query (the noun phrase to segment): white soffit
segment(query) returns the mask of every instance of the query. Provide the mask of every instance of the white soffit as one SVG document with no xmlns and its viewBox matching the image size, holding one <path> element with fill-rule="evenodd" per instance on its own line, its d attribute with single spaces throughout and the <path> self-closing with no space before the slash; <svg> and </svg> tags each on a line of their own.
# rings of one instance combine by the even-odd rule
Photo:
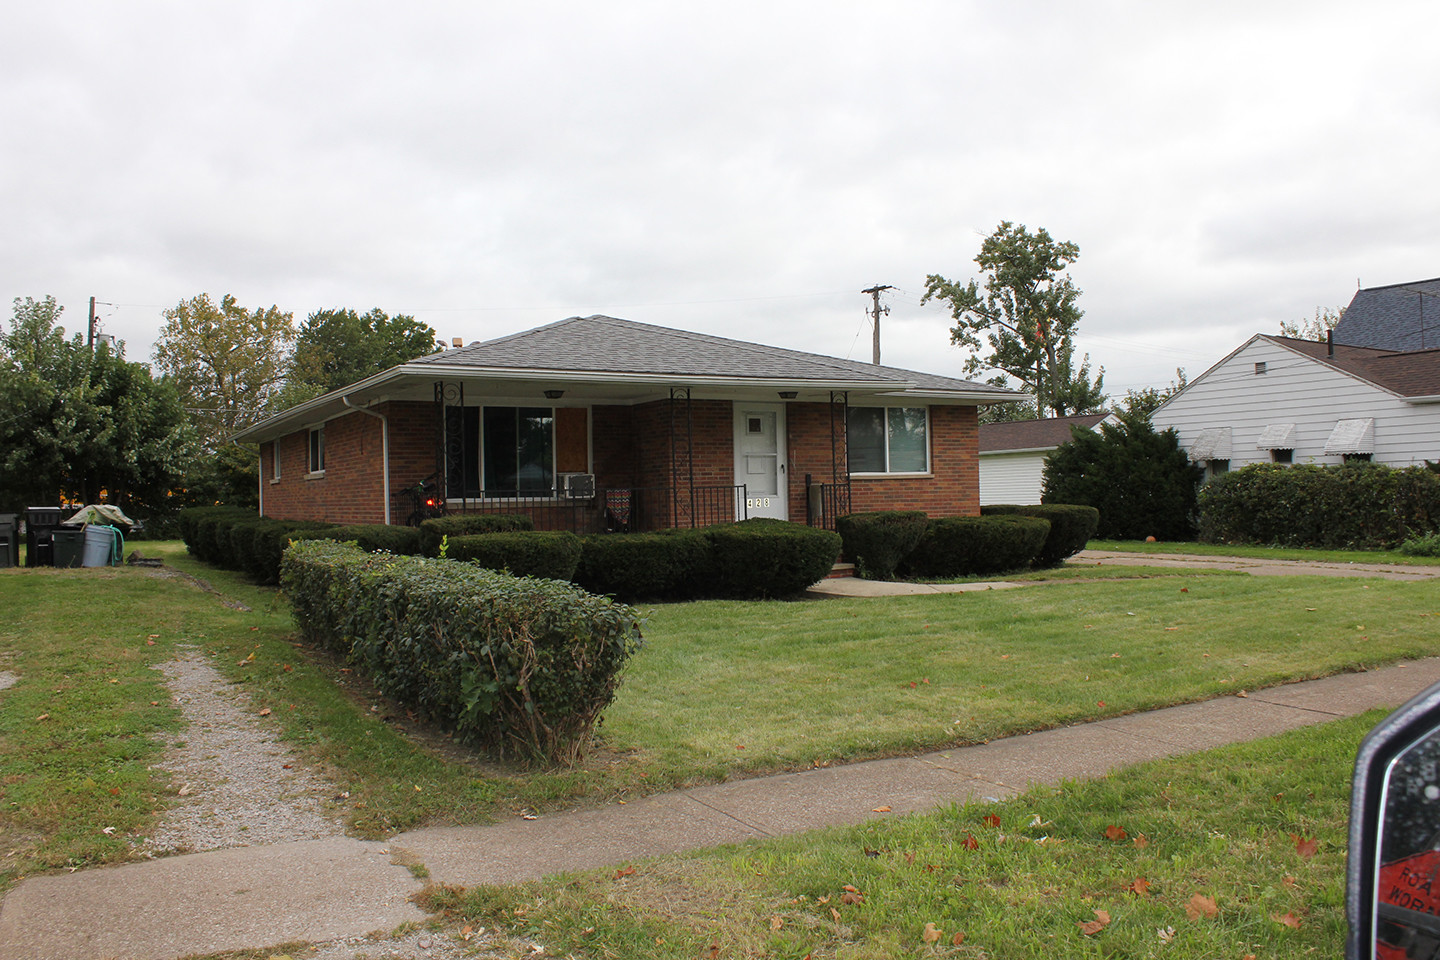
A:
<svg viewBox="0 0 1440 960">
<path fill-rule="evenodd" d="M 1204 428 L 1189 449 L 1190 460 L 1197 462 L 1212 460 L 1231 460 L 1231 431 L 1229 427 Z"/>
<path fill-rule="evenodd" d="M 1328 455 L 1365 454 L 1374 452 L 1374 418 L 1369 418 L 1339 419 L 1326 442 L 1324 452 Z"/>
<path fill-rule="evenodd" d="M 1294 443 L 1295 423 L 1276 423 L 1267 424 L 1256 443 L 1258 449 L 1272 450 L 1281 449 L 1294 449 Z"/>
</svg>

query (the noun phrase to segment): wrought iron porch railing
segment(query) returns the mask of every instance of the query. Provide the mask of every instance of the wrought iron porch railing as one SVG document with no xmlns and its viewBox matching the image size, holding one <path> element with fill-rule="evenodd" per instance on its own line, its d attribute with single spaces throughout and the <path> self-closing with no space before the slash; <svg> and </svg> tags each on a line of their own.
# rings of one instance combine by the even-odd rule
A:
<svg viewBox="0 0 1440 960">
<path fill-rule="evenodd" d="M 806 474 L 805 478 L 806 496 L 806 521 L 808 525 L 834 530 L 837 517 L 850 512 L 850 485 L 848 480 L 838 483 L 823 483 L 814 481 L 812 475 Z"/>
<path fill-rule="evenodd" d="M 707 485 L 675 490 L 663 487 L 621 487 L 597 489 L 592 497 L 522 494 L 517 491 L 472 491 L 465 498 L 451 498 L 444 502 L 444 514 L 524 514 L 533 517 L 536 530 L 563 530 L 579 534 L 609 532 L 644 532 L 677 527 L 703 526 L 747 519 L 744 485 Z"/>
</svg>

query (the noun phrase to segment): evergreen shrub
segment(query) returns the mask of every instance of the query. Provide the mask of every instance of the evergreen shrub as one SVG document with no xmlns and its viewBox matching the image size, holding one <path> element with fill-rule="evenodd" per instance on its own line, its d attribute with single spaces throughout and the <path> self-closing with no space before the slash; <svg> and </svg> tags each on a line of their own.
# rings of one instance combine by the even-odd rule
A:
<svg viewBox="0 0 1440 960">
<path fill-rule="evenodd" d="M 1034 562 L 1037 567 L 1057 567 L 1066 559 L 1083 550 L 1098 528 L 1099 512 L 1095 507 L 1074 504 L 1008 505 L 982 505 L 981 516 L 1016 515 L 1039 517 L 1048 520 L 1051 525 L 1046 541 Z"/>
<path fill-rule="evenodd" d="M 340 541 L 353 541 L 363 550 L 370 553 L 385 552 L 400 555 L 419 555 L 423 553 L 423 536 L 419 528 L 393 524 L 348 524 L 325 529 L 322 536 L 318 535 L 305 539 L 324 539 Z"/>
<path fill-rule="evenodd" d="M 505 571 L 515 576 L 525 576 L 566 581 L 573 580 L 582 555 L 582 540 L 572 533 L 553 531 L 514 531 L 457 536 L 449 538 L 447 555 L 450 560 L 471 562 L 482 568 Z"/>
<path fill-rule="evenodd" d="M 924 578 L 944 578 L 987 575 L 1028 568 L 1039 554 L 1049 533 L 1051 523 L 1043 518 L 1018 515 L 994 515 L 975 517 L 948 517 L 932 519 L 919 544 L 901 564 L 900 572 L 906 576 Z"/>
<path fill-rule="evenodd" d="M 704 596 L 712 587 L 714 578 L 712 545 L 706 530 L 683 529 L 656 533 L 594 534 L 582 537 L 583 549 L 576 580 L 583 588 L 593 593 L 614 596 L 622 600 L 683 600 Z"/>
<path fill-rule="evenodd" d="M 544 762 L 574 762 L 582 753 L 603 710 L 613 701 L 625 663 L 641 643 L 639 619 L 631 608 L 556 581 L 517 577 L 447 560 L 365 553 L 347 543 L 310 541 L 293 544 L 284 555 L 280 577 L 303 639 L 343 653 L 369 674 L 380 692 L 420 711 L 461 738 L 497 752 Z"/>
<path fill-rule="evenodd" d="M 221 553 L 216 538 L 215 526 L 222 520 L 236 521 L 257 519 L 255 512 L 245 508 L 220 505 L 188 508 L 179 512 L 177 519 L 181 528 L 181 534 L 189 553 L 202 561 L 215 562 L 212 558 Z M 228 540 L 224 552 L 228 553 Z M 228 539 L 228 524 L 225 529 Z"/>
<path fill-rule="evenodd" d="M 428 556 L 437 556 L 442 539 L 476 534 L 534 530 L 533 518 L 524 514 L 458 514 L 424 520 L 420 526 L 423 553 Z"/>
<path fill-rule="evenodd" d="M 1253 544 L 1334 549 L 1388 549 L 1397 547 L 1409 537 L 1435 532 L 1440 524 L 1440 476 L 1424 467 L 1392 468 L 1384 465 L 1364 463 L 1339 466 L 1255 464 L 1210 479 L 1199 492 L 1200 537 L 1208 542 Z"/>
<path fill-rule="evenodd" d="M 278 582 L 281 558 L 290 541 L 324 536 L 336 527 L 323 521 L 305 520 L 266 520 L 253 527 L 250 563 L 243 569 L 255 582 L 263 584 L 273 584 Z"/>
<path fill-rule="evenodd" d="M 1119 424 L 1103 423 L 1099 432 L 1074 427 L 1071 440 L 1059 446 L 1046 458 L 1043 469 L 1042 504 L 1083 504 L 1099 509 L 1097 536 L 1109 539 L 1143 540 L 1148 536 L 1170 541 L 1191 540 L 1195 534 L 1196 495 L 1204 470 L 1190 461 L 1173 428 L 1158 433 L 1144 414 L 1121 413 Z"/>
<path fill-rule="evenodd" d="M 920 511 L 878 511 L 839 516 L 836 521 L 836 529 L 842 539 L 844 555 L 856 563 L 857 572 L 865 579 L 892 580 L 897 566 L 915 547 L 924 535 L 928 524 L 928 516 Z"/>
<path fill-rule="evenodd" d="M 840 535 L 831 531 L 768 518 L 757 518 L 735 523 L 706 528 L 714 559 L 715 595 L 734 598 L 757 599 L 792 596 L 827 576 L 840 554 L 842 543 Z"/>
</svg>

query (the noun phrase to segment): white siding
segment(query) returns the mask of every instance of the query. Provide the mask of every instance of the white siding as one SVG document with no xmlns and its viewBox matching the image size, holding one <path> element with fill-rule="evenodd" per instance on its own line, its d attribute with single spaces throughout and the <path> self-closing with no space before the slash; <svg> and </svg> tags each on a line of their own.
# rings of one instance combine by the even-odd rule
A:
<svg viewBox="0 0 1440 960">
<path fill-rule="evenodd" d="M 1048 452 L 981 454 L 979 458 L 979 496 L 981 505 L 1000 504 L 1012 504 L 1031 505 L 1040 503 L 1043 462 Z"/>
<path fill-rule="evenodd" d="M 1204 428 L 1231 427 L 1231 470 L 1256 462 L 1270 462 L 1270 451 L 1257 448 L 1256 442 L 1269 424 L 1295 423 L 1293 463 L 1339 464 L 1343 457 L 1324 454 L 1325 443 L 1339 418 L 1374 418 L 1374 461 L 1398 467 L 1421 464 L 1425 459 L 1440 460 L 1440 404 L 1409 404 L 1385 390 L 1267 340 L 1256 338 L 1207 372 L 1154 413 L 1153 421 L 1157 429 L 1174 428 L 1187 451 Z M 1255 363 L 1265 363 L 1266 373 L 1255 374 Z"/>
</svg>

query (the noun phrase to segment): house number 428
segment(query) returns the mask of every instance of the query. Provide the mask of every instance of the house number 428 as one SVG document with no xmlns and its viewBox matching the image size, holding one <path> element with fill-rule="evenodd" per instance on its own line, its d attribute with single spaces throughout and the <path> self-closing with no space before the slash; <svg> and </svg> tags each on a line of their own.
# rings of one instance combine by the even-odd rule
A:
<svg viewBox="0 0 1440 960">
<path fill-rule="evenodd" d="M 762 498 L 751 498 L 747 499 L 747 508 L 751 509 L 762 508 L 769 508 L 771 504 L 771 497 L 764 497 Z"/>
</svg>

